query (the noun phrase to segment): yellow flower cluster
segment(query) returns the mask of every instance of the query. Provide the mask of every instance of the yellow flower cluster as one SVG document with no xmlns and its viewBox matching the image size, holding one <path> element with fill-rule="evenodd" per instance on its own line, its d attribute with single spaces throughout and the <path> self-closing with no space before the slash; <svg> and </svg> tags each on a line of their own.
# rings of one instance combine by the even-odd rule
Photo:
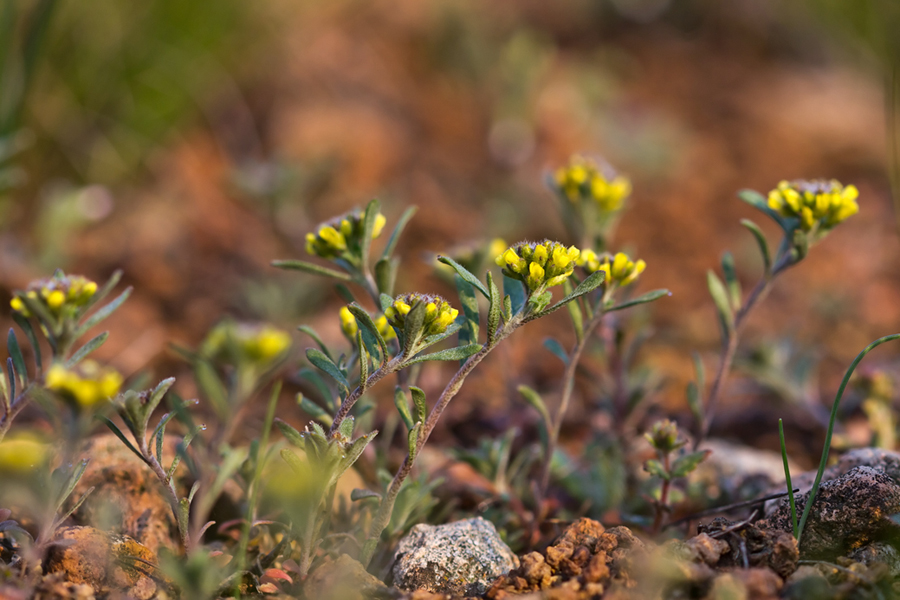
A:
<svg viewBox="0 0 900 600">
<path fill-rule="evenodd" d="M 359 248 L 363 230 L 363 213 L 356 210 L 336 218 L 319 226 L 316 233 L 307 233 L 306 238 L 306 253 L 328 259 L 338 258 Z M 373 239 L 379 237 L 386 223 L 386 218 L 380 212 L 375 219 L 372 234 Z"/>
<path fill-rule="evenodd" d="M 51 314 L 57 315 L 63 312 L 64 308 L 69 307 L 77 308 L 85 305 L 93 297 L 97 290 L 97 284 L 81 276 L 71 275 L 41 280 L 31 283 L 25 292 L 16 292 L 10 303 L 12 309 L 25 317 L 32 316 L 23 298 L 39 302 L 45 306 Z"/>
<path fill-rule="evenodd" d="M 607 287 L 614 283 L 620 286 L 625 286 L 635 281 L 646 268 L 646 263 L 642 260 L 633 261 L 625 254 L 620 252 L 611 257 L 608 253 L 599 257 L 593 250 L 583 250 L 578 260 L 578 265 L 584 267 L 590 274 L 602 270 L 605 274 L 605 280 Z"/>
<path fill-rule="evenodd" d="M 419 303 L 425 303 L 425 317 L 422 331 L 423 335 L 434 335 L 444 333 L 449 326 L 454 322 L 459 314 L 458 310 L 454 308 L 440 296 L 427 294 L 412 293 L 398 296 L 391 305 L 385 311 L 385 316 L 389 324 L 398 330 L 403 331 L 405 326 L 407 314 Z"/>
<path fill-rule="evenodd" d="M 781 181 L 775 189 L 768 193 L 768 206 L 784 216 L 799 218 L 802 231 L 810 231 L 816 228 L 826 231 L 860 211 L 857 203 L 858 191 L 854 185 L 844 186 L 836 180 L 814 180 L 810 181 L 798 180 L 793 182 Z"/>
<path fill-rule="evenodd" d="M 45 387 L 57 393 L 65 399 L 82 408 L 89 408 L 97 404 L 108 400 L 119 392 L 122 382 L 122 376 L 114 370 L 101 368 L 95 361 L 85 360 L 76 369 L 69 369 L 60 363 L 54 363 L 47 372 L 45 379 Z"/>
<path fill-rule="evenodd" d="M 37 435 L 31 432 L 22 432 L 9 436 L 0 443 L 0 472 L 19 475 L 29 473 L 46 464 L 50 457 L 51 451 L 50 445 L 46 443 Z"/>
<path fill-rule="evenodd" d="M 215 326 L 208 335 L 202 346 L 202 353 L 211 358 L 220 358 L 237 362 L 247 362 L 266 363 L 283 354 L 291 346 L 291 339 L 288 333 L 267 325 L 262 326 L 237 324 L 231 321 L 225 321 Z"/>
<path fill-rule="evenodd" d="M 355 317 L 346 306 L 341 308 L 340 312 L 341 326 L 342 330 L 347 337 L 351 339 L 355 339 L 358 331 L 358 324 Z M 394 330 L 390 326 L 386 317 L 383 314 L 373 321 L 383 339 L 388 340 L 396 337 Z"/>
<path fill-rule="evenodd" d="M 563 283 L 573 272 L 581 253 L 576 246 L 567 247 L 559 242 L 545 240 L 541 242 L 521 242 L 510 247 L 496 258 L 496 264 L 503 267 L 503 273 L 509 277 L 523 281 L 530 292 L 540 291 Z"/>
<path fill-rule="evenodd" d="M 628 178 L 611 173 L 603 173 L 595 162 L 575 154 L 567 166 L 557 169 L 553 179 L 560 193 L 573 202 L 590 199 L 597 203 L 600 209 L 607 212 L 612 212 L 620 209 L 624 201 L 631 193 L 631 184 Z"/>
</svg>

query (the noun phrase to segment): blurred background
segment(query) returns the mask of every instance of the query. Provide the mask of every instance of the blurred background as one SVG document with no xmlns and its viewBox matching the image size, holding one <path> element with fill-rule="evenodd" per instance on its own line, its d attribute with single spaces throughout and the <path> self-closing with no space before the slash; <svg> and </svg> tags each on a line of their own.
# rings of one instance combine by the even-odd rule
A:
<svg viewBox="0 0 900 600">
<path fill-rule="evenodd" d="M 223 316 L 269 321 L 288 330 L 307 322 L 333 340 L 339 339 L 338 297 L 326 281 L 270 268 L 273 258 L 303 258 L 304 235 L 318 223 L 378 196 L 390 224 L 411 203 L 420 208 L 400 247 L 406 265 L 396 289 L 454 293 L 434 272 L 432 254 L 470 241 L 564 236 L 564 229 L 543 177 L 575 152 L 600 155 L 633 180 L 634 192 L 613 244 L 648 261 L 640 289 L 668 287 L 674 294 L 634 317 L 653 329 L 641 360 L 657 374 L 654 398 L 666 406 L 680 407 L 694 349 L 713 367 L 720 337 L 704 278 L 727 248 L 734 253 L 745 288 L 759 277 L 761 266 L 753 239 L 738 222 L 752 216 L 776 242 L 777 230 L 735 197 L 742 187 L 767 192 L 781 179 L 830 177 L 859 187 L 861 212 L 823 241 L 802 264 L 785 275 L 749 321 L 742 364 L 770 379 L 770 401 L 803 404 L 830 395 L 847 364 L 865 344 L 900 327 L 897 224 L 890 185 L 897 178 L 897 107 L 900 102 L 900 5 L 892 0 L 733 0 L 574 0 L 550 3 L 539 0 L 271 0 L 267 2 L 152 0 L 144 3 L 5 0 L 0 7 L 0 289 L 2 298 L 58 268 L 101 280 L 119 268 L 136 293 L 108 323 L 113 334 L 99 355 L 130 376 L 149 369 L 156 378 L 187 371 L 167 348 L 171 341 L 193 346 Z M 556 391 L 562 367 L 538 343 L 551 330 L 568 340 L 565 314 L 510 343 L 472 382 L 452 411 L 449 430 L 472 441 L 471 399 L 476 399 L 483 427 L 503 431 L 518 383 Z M 735 381 L 731 400 L 753 402 L 761 395 Z M 898 351 L 886 348 L 870 360 L 888 362 Z"/>
</svg>

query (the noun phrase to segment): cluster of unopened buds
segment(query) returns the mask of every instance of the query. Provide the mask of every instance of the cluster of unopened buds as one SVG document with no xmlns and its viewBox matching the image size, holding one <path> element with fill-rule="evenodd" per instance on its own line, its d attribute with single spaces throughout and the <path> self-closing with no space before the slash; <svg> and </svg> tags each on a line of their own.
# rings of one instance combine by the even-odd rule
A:
<svg viewBox="0 0 900 600">
<path fill-rule="evenodd" d="M 553 177 L 553 181 L 558 191 L 572 202 L 583 200 L 593 200 L 602 211 L 611 212 L 619 210 L 622 206 L 624 201 L 631 193 L 631 183 L 626 177 L 615 174 L 609 166 L 602 170 L 594 161 L 575 154 L 570 160 L 569 164 L 556 170 Z"/>
<path fill-rule="evenodd" d="M 54 363 L 47 372 L 45 378 L 45 387 L 80 409 L 88 409 L 110 399 L 118 393 L 122 384 L 122 376 L 115 370 L 102 367 L 94 361 L 86 360 L 75 367 L 69 368 L 60 363 Z"/>
<path fill-rule="evenodd" d="M 858 191 L 854 185 L 844 186 L 836 180 L 797 180 L 792 182 L 781 181 L 774 190 L 770 191 L 768 197 L 768 206 L 783 216 L 797 218 L 803 231 L 808 232 L 812 230 L 827 231 L 859 211 L 859 207 L 857 203 Z"/>
<path fill-rule="evenodd" d="M 356 338 L 359 327 L 356 318 L 351 312 L 348 307 L 344 306 L 339 312 L 342 330 L 345 335 L 352 340 Z M 383 339 L 388 340 L 396 338 L 396 334 L 385 316 L 382 315 L 373 320 L 373 321 Z"/>
<path fill-rule="evenodd" d="M 634 282 L 647 266 L 644 260 L 633 261 L 624 253 L 620 252 L 612 256 L 608 254 L 598 256 L 593 250 L 582 250 L 577 263 L 590 273 L 601 271 L 605 273 L 605 282 L 607 289 L 613 284 L 620 286 L 626 286 Z"/>
<path fill-rule="evenodd" d="M 496 258 L 496 264 L 503 267 L 503 273 L 508 277 L 522 281 L 531 293 L 543 292 L 546 288 L 562 284 L 573 273 L 581 252 L 576 246 L 567 247 L 559 242 L 545 240 L 541 242 L 521 242 L 510 247 Z"/>
<path fill-rule="evenodd" d="M 417 304 L 424 303 L 425 307 L 425 314 L 421 333 L 425 335 L 436 335 L 444 333 L 447 329 L 458 317 L 459 311 L 451 306 L 448 302 L 438 295 L 413 293 L 397 296 L 384 313 L 388 323 L 395 329 L 399 331 L 404 331 L 406 323 L 406 317 Z"/>
<path fill-rule="evenodd" d="M 68 309 L 73 311 L 86 305 L 97 291 L 98 287 L 96 283 L 78 275 L 69 275 L 32 282 L 24 292 L 16 292 L 10 303 L 11 308 L 24 317 L 32 316 L 29 303 L 38 303 L 53 315 L 60 315 Z"/>
<path fill-rule="evenodd" d="M 318 226 L 316 233 L 307 233 L 306 238 L 306 253 L 327 259 L 355 257 L 359 253 L 364 229 L 363 214 L 358 209 L 331 220 Z M 372 239 L 379 237 L 386 223 L 386 218 L 380 212 L 375 218 L 372 229 Z"/>
</svg>

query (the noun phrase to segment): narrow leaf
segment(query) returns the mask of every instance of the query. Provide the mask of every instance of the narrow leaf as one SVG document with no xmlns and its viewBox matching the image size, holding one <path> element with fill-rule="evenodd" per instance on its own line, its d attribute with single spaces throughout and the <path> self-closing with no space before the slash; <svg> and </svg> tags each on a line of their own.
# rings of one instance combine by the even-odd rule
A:
<svg viewBox="0 0 900 600">
<path fill-rule="evenodd" d="M 325 267 L 299 260 L 276 260 L 269 263 L 274 267 L 289 270 L 296 270 L 312 274 L 329 277 L 342 281 L 351 281 L 352 277 L 346 273 Z"/>
<path fill-rule="evenodd" d="M 492 346 L 497 337 L 500 324 L 500 320 L 503 300 L 498 289 L 493 280 L 492 274 L 488 271 L 487 278 L 489 293 L 489 308 L 487 328 L 488 344 Z"/>
<path fill-rule="evenodd" d="M 569 362 L 569 357 L 559 341 L 554 338 L 546 338 L 543 342 L 544 347 L 546 348 L 563 362 L 563 364 L 567 366 Z"/>
<path fill-rule="evenodd" d="M 148 418 L 157 407 L 168 390 L 175 384 L 175 377 L 171 377 L 161 381 L 151 393 L 144 410 Z"/>
<path fill-rule="evenodd" d="M 316 331 L 311 327 L 307 325 L 302 325 L 297 328 L 297 330 L 307 335 L 318 345 L 322 352 L 332 360 L 334 360 L 328 348 Z"/>
<path fill-rule="evenodd" d="M 417 207 L 413 206 L 407 208 L 398 220 L 390 237 L 382 255 L 383 258 L 387 258 L 391 256 L 394 251 L 399 240 L 399 238 L 407 224 L 417 211 Z"/>
<path fill-rule="evenodd" d="M 416 415 L 415 420 L 418 422 L 425 422 L 427 415 L 426 393 L 421 389 L 414 386 L 410 386 L 410 390 L 413 402 L 416 409 Z"/>
<path fill-rule="evenodd" d="M 380 212 L 380 202 L 376 199 L 372 199 L 368 204 L 363 216 L 363 227 L 361 243 L 361 247 L 362 265 L 369 265 L 369 257 L 372 240 L 372 235 L 376 218 Z"/>
<path fill-rule="evenodd" d="M 407 314 L 404 324 L 403 339 L 403 352 L 406 357 L 413 351 L 413 346 L 418 340 L 423 328 L 425 318 L 426 306 L 426 302 L 417 301 Z"/>
<path fill-rule="evenodd" d="M 85 320 L 76 333 L 76 337 L 79 337 L 104 320 L 108 317 L 124 303 L 130 295 L 133 289 L 130 286 L 116 298 L 96 311 L 95 313 Z"/>
<path fill-rule="evenodd" d="M 592 274 L 579 284 L 572 293 L 568 295 L 552 306 L 528 317 L 525 321 L 530 321 L 547 315 L 557 310 L 566 304 L 580 297 L 593 291 L 602 285 L 605 281 L 605 274 L 602 270 Z"/>
<path fill-rule="evenodd" d="M 796 227 L 797 219 L 783 217 L 776 211 L 769 207 L 766 198 L 754 190 L 745 189 L 739 191 L 737 195 L 743 201 L 764 213 L 774 220 L 785 232 L 789 232 Z"/>
<path fill-rule="evenodd" d="M 41 371 L 42 367 L 42 359 L 40 346 L 36 335 L 30 322 L 20 314 L 14 312 L 12 315 L 14 322 L 16 322 L 26 335 L 34 353 L 36 370 L 35 377 L 38 377 L 37 373 Z"/>
<path fill-rule="evenodd" d="M 474 287 L 457 274 L 454 276 L 459 299 L 466 319 L 466 323 L 459 333 L 460 346 L 470 343 L 476 343 L 478 339 L 480 324 L 480 315 L 478 303 Z"/>
<path fill-rule="evenodd" d="M 503 274 L 503 281 L 504 295 L 510 299 L 510 309 L 511 314 L 518 314 L 525 307 L 526 299 L 524 285 L 520 280 L 511 278 Z"/>
<path fill-rule="evenodd" d="M 408 431 L 414 429 L 415 423 L 410 412 L 407 397 L 401 386 L 395 386 L 394 403 L 398 412 Z"/>
<path fill-rule="evenodd" d="M 673 478 L 685 477 L 696 469 L 699 464 L 708 457 L 711 452 L 709 449 L 700 451 L 688 453 L 677 458 L 672 464 L 671 474 Z"/>
<path fill-rule="evenodd" d="M 428 361 L 443 361 L 460 360 L 465 359 L 477 353 L 482 349 L 482 345 L 478 344 L 470 344 L 470 345 L 447 349 L 429 354 L 419 355 L 406 362 L 405 366 Z"/>
<path fill-rule="evenodd" d="M 526 385 L 521 385 L 516 388 L 528 404 L 537 410 L 549 432 L 552 429 L 552 421 L 548 410 L 540 394 L 530 387 Z"/>
<path fill-rule="evenodd" d="M 756 223 L 748 219 L 744 219 L 739 222 L 752 233 L 759 247 L 764 266 L 764 272 L 769 275 L 771 266 L 771 255 L 765 235 Z"/>
<path fill-rule="evenodd" d="M 195 379 L 200 390 L 213 406 L 219 416 L 223 418 L 227 417 L 230 409 L 228 399 L 228 393 L 226 389 L 215 370 L 209 362 L 201 359 L 194 362 L 194 371 Z"/>
<path fill-rule="evenodd" d="M 379 294 L 379 301 L 382 312 L 385 312 L 392 304 L 394 300 L 390 295 L 383 293 Z"/>
<path fill-rule="evenodd" d="M 367 489 L 358 488 L 354 488 L 351 492 L 350 499 L 351 497 L 351 501 L 357 501 L 366 499 L 371 498 L 375 498 L 380 499 L 381 495 L 377 493 Z"/>
<path fill-rule="evenodd" d="M 722 257 L 721 263 L 723 269 L 723 273 L 731 304 L 732 309 L 736 311 L 740 309 L 742 302 L 742 296 L 740 283 L 737 276 L 735 264 L 733 256 L 730 252 L 725 252 Z"/>
<path fill-rule="evenodd" d="M 394 287 L 399 264 L 399 259 L 395 258 L 382 258 L 374 265 L 374 274 L 377 288 L 380 293 L 392 294 Z"/>
<path fill-rule="evenodd" d="M 779 418 L 778 424 L 780 445 L 786 484 L 786 488 L 788 493 L 792 531 L 795 538 L 798 536 L 798 525 L 792 481 L 786 447 L 783 424 L 783 420 Z"/>
<path fill-rule="evenodd" d="M 275 424 L 279 429 L 287 440 L 294 446 L 302 449 L 305 445 L 304 440 L 304 435 L 280 418 L 275 418 Z"/>
<path fill-rule="evenodd" d="M 335 289 L 339 295 L 345 302 L 350 303 L 356 301 L 356 299 L 351 291 L 347 286 L 342 283 L 335 284 Z"/>
<path fill-rule="evenodd" d="M 606 312 L 611 312 L 621 310 L 642 304 L 654 301 L 665 296 L 670 296 L 671 292 L 667 289 L 657 289 L 635 298 L 605 309 Z"/>
<path fill-rule="evenodd" d="M 13 359 L 9 357 L 6 364 L 7 370 L 7 378 L 9 391 L 8 392 L 8 397 L 11 405 L 16 397 L 16 377 Z"/>
<path fill-rule="evenodd" d="M 346 394 L 349 390 L 349 385 L 345 375 L 329 357 L 321 351 L 314 348 L 309 348 L 306 352 L 307 359 L 316 367 L 328 375 L 340 385 L 344 390 Z"/>
<path fill-rule="evenodd" d="M 723 329 L 723 336 L 727 337 L 731 335 L 734 327 L 734 317 L 729 300 L 728 295 L 722 282 L 712 270 L 709 269 L 707 277 L 708 288 L 717 310 L 720 322 Z"/>
<path fill-rule="evenodd" d="M 364 329 L 360 328 L 357 332 L 357 346 L 359 370 L 359 385 L 364 392 L 366 389 L 369 372 L 369 357 L 364 340 Z"/>
<path fill-rule="evenodd" d="M 382 363 L 387 360 L 389 354 L 386 342 L 372 319 L 366 310 L 357 304 L 351 303 L 347 308 L 356 319 L 361 327 L 367 329 L 377 343 L 381 350 L 382 356 Z"/>
<path fill-rule="evenodd" d="M 584 336 L 583 315 L 578 302 L 569 302 L 566 306 L 571 318 L 577 341 L 580 343 Z M 563 284 L 564 293 L 567 295 L 571 294 L 575 290 L 573 290 L 571 281 L 567 279 Z"/>
<path fill-rule="evenodd" d="M 423 424 L 419 421 L 408 433 L 408 448 L 410 460 L 414 461 L 417 455 L 419 437 Z"/>
<path fill-rule="evenodd" d="M 128 448 L 143 462 L 147 462 L 141 453 L 127 438 L 117 425 L 107 417 L 103 416 L 96 417 L 107 425 L 107 426 L 125 445 Z"/>
<path fill-rule="evenodd" d="M 653 459 L 644 462 L 643 469 L 652 476 L 660 477 L 665 480 L 670 480 L 671 478 L 670 474 L 665 469 L 661 462 Z"/>
<path fill-rule="evenodd" d="M 109 335 L 109 332 L 103 332 L 90 340 L 86 343 L 77 351 L 71 357 L 65 364 L 68 369 L 76 365 L 105 342 Z"/>
<path fill-rule="evenodd" d="M 329 403 L 334 403 L 339 404 L 340 401 L 325 382 L 323 378 L 319 375 L 319 371 L 313 370 L 309 368 L 302 368 L 298 373 L 298 377 L 299 377 L 308 381 L 315 387 L 317 392 L 321 395 L 323 401 Z"/>
<path fill-rule="evenodd" d="M 476 289 L 486 298 L 491 299 L 488 290 L 480 280 L 464 267 L 451 258 L 443 256 L 438 256 L 439 261 L 452 267 L 459 275 L 461 277 Z"/>
<path fill-rule="evenodd" d="M 123 273 L 122 270 L 115 270 L 103 286 L 98 289 L 95 293 L 81 309 L 82 313 L 83 314 L 102 301 L 110 294 L 120 281 Z"/>
<path fill-rule="evenodd" d="M 330 427 L 333 421 L 333 420 L 329 413 L 313 401 L 299 393 L 296 398 L 301 409 L 311 417 L 320 421 Z"/>
<path fill-rule="evenodd" d="M 7 343 L 8 350 L 19 381 L 19 386 L 24 389 L 27 381 L 27 373 L 23 356 L 13 329 L 11 327 L 8 334 Z"/>
</svg>

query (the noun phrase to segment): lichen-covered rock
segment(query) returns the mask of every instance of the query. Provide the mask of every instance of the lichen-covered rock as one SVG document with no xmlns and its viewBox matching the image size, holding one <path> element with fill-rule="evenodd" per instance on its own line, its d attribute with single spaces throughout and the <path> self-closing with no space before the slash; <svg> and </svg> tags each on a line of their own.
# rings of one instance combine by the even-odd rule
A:
<svg viewBox="0 0 900 600">
<path fill-rule="evenodd" d="M 886 542 L 878 541 L 855 549 L 846 556 L 848 560 L 868 566 L 873 566 L 879 564 L 885 565 L 893 578 L 900 577 L 900 552 L 893 546 Z"/>
<path fill-rule="evenodd" d="M 158 589 L 148 566 L 157 563 L 155 554 L 134 540 L 124 536 L 110 535 L 90 527 L 67 527 L 57 531 L 54 537 L 55 544 L 49 550 L 47 560 L 47 571 L 61 574 L 66 582 L 89 585 L 96 593 L 112 590 L 127 590 L 130 597 L 142 600 L 152 598 Z"/>
<path fill-rule="evenodd" d="M 374 597 L 384 596 L 388 589 L 380 580 L 368 573 L 360 563 L 347 555 L 342 555 L 337 560 L 324 562 L 310 574 L 304 585 L 304 598 L 320 600 L 362 600 Z"/>
<path fill-rule="evenodd" d="M 720 568 L 739 567 L 746 565 L 750 567 L 769 568 L 783 578 L 788 576 L 796 570 L 799 558 L 799 552 L 796 540 L 791 532 L 767 526 L 764 521 L 753 523 L 745 523 L 738 527 L 730 521 L 720 517 L 700 526 L 698 530 L 728 544 L 730 551 L 722 553 L 716 566 Z"/>
<path fill-rule="evenodd" d="M 801 538 L 801 555 L 805 557 L 833 559 L 844 554 L 849 550 L 881 538 L 889 533 L 898 531 L 898 527 L 889 517 L 900 512 L 900 485 L 882 471 L 863 466 L 853 468 L 844 475 L 821 484 Z M 764 520 L 757 523 L 761 527 L 769 527 L 787 532 L 792 530 L 789 504 L 785 498 L 779 504 L 777 510 Z M 797 515 L 803 514 L 809 493 L 795 497 Z"/>
<path fill-rule="evenodd" d="M 491 523 L 479 517 L 438 526 L 416 525 L 407 536 L 400 541 L 394 559 L 393 574 L 395 587 L 406 590 L 424 589 L 433 592 L 467 596 L 481 595 L 488 589 L 494 580 L 517 566 L 517 557 L 502 540 Z"/>
</svg>

